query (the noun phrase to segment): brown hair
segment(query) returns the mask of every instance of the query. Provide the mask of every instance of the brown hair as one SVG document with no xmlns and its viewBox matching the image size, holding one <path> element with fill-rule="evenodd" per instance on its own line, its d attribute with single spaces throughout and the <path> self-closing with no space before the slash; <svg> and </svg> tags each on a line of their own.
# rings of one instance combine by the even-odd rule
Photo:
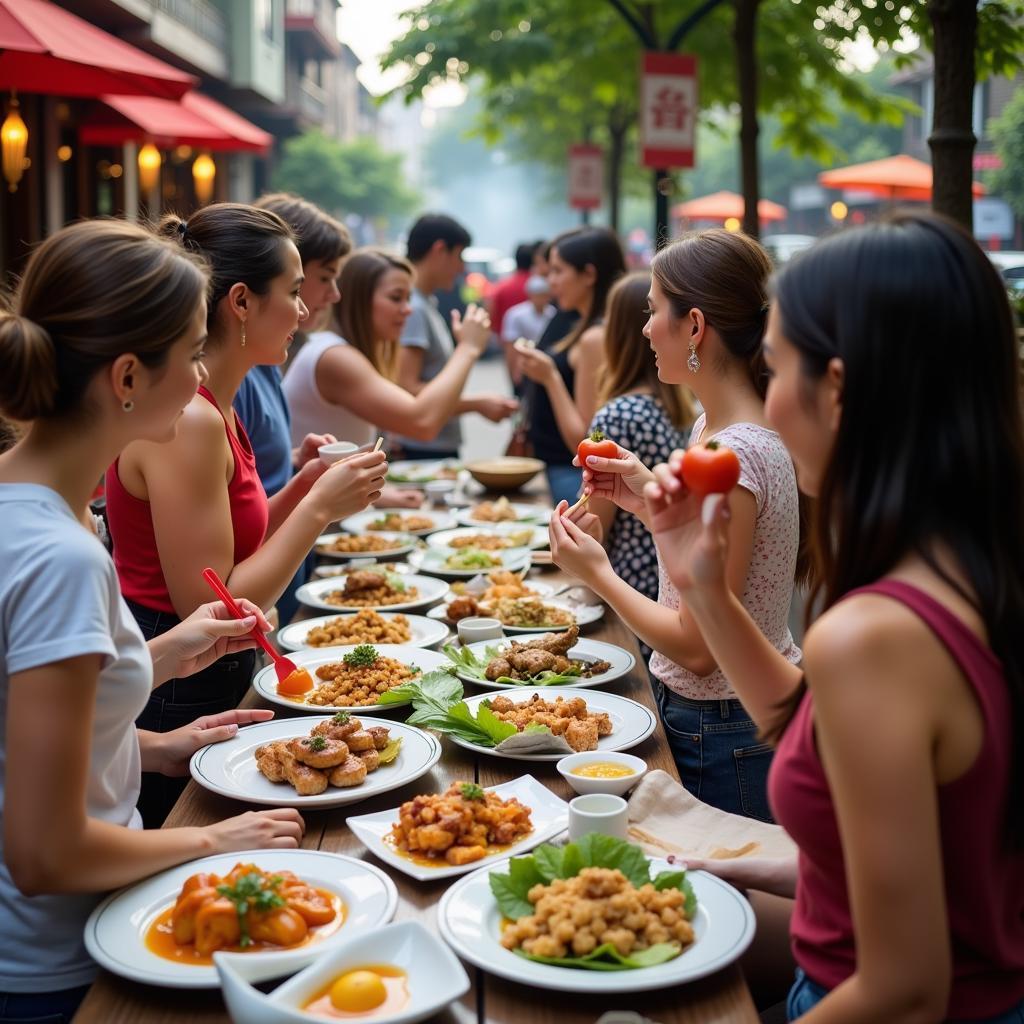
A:
<svg viewBox="0 0 1024 1024">
<path fill-rule="evenodd" d="M 662 382 L 659 378 L 653 351 L 642 332 L 647 306 L 651 277 L 647 271 L 632 273 L 618 280 L 609 294 L 604 332 L 604 361 L 599 383 L 598 406 L 640 387 L 650 391 L 665 410 L 676 429 L 682 431 L 690 427 L 695 417 L 694 403 L 688 390 Z"/>
<path fill-rule="evenodd" d="M 269 210 L 277 215 L 290 226 L 296 237 L 296 242 L 303 265 L 315 260 L 325 263 L 333 262 L 349 254 L 353 248 L 351 235 L 345 225 L 329 215 L 312 203 L 296 195 L 281 192 L 262 195 L 254 204 L 256 208 Z"/>
<path fill-rule="evenodd" d="M 758 242 L 744 234 L 716 228 L 689 233 L 660 251 L 652 260 L 651 271 L 669 302 L 674 317 L 681 320 L 695 307 L 702 312 L 708 325 L 716 331 L 729 355 L 746 366 L 752 385 L 763 400 L 767 387 L 767 376 L 761 346 L 767 320 L 768 302 L 767 284 L 772 270 L 770 258 Z"/>
<path fill-rule="evenodd" d="M 143 228 L 116 220 L 87 220 L 63 228 L 46 239 L 33 253 L 7 311 L 0 313 L 0 412 L 18 422 L 80 414 L 85 393 L 94 375 L 122 354 L 133 353 L 151 370 L 163 365 L 172 344 L 185 334 L 208 285 L 207 273 L 199 260 Z"/>
<path fill-rule="evenodd" d="M 409 274 L 410 282 L 415 278 L 412 263 L 400 256 L 380 249 L 366 248 L 358 250 L 346 261 L 338 281 L 340 297 L 334 308 L 334 322 L 339 334 L 351 345 L 364 355 L 381 375 L 393 380 L 397 377 L 398 343 L 393 339 L 381 339 L 376 337 L 373 326 L 373 304 L 374 294 L 381 279 L 389 270 L 396 269 Z"/>
<path fill-rule="evenodd" d="M 284 249 L 287 242 L 295 243 L 295 236 L 290 227 L 276 213 L 244 204 L 232 203 L 218 203 L 199 208 L 187 221 L 174 214 L 167 215 L 159 224 L 158 234 L 177 241 L 182 247 L 203 257 L 209 266 L 211 275 L 207 314 L 207 325 L 212 337 L 219 312 L 219 304 L 235 283 L 243 283 L 256 295 L 262 296 L 268 293 L 271 281 L 284 272 Z"/>
</svg>

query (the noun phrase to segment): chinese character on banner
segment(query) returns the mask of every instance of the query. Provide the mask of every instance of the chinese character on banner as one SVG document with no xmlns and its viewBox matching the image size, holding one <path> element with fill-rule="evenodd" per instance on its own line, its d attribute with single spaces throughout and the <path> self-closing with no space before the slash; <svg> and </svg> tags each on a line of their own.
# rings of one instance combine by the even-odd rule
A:
<svg viewBox="0 0 1024 1024">
<path fill-rule="evenodd" d="M 575 209 L 597 209 L 601 206 L 603 197 L 603 152 L 600 146 L 585 144 L 575 144 L 569 147 L 568 156 L 568 180 L 569 206 Z"/>
<path fill-rule="evenodd" d="M 642 165 L 656 168 L 693 167 L 696 120 L 698 110 L 696 57 L 658 52 L 646 52 L 643 57 L 641 84 L 641 127 Z"/>
</svg>

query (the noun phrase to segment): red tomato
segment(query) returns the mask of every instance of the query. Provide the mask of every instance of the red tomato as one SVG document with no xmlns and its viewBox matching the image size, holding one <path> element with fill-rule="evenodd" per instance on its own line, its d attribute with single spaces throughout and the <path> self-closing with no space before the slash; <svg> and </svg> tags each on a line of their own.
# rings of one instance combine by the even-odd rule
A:
<svg viewBox="0 0 1024 1024">
<path fill-rule="evenodd" d="M 681 465 L 681 478 L 689 489 L 699 495 L 730 492 L 739 481 L 741 471 L 739 459 L 734 451 L 713 440 L 705 444 L 696 445 L 686 450 Z"/>
<path fill-rule="evenodd" d="M 613 459 L 618 457 L 618 445 L 613 441 L 606 438 L 602 431 L 596 430 L 578 444 L 577 452 L 579 463 L 583 466 L 587 457 L 594 456 Z"/>
</svg>

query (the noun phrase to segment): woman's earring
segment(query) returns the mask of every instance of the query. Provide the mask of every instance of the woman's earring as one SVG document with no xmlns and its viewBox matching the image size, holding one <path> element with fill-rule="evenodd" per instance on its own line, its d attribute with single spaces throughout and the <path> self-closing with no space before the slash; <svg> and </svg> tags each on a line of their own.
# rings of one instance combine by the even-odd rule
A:
<svg viewBox="0 0 1024 1024">
<path fill-rule="evenodd" d="M 132 411 L 134 409 L 134 405 L 133 401 L 129 399 L 124 401 L 122 406 L 124 411 L 127 413 Z"/>
<path fill-rule="evenodd" d="M 689 355 L 687 360 L 687 364 L 689 371 L 695 374 L 700 370 L 701 362 L 697 353 L 695 344 L 692 341 L 689 346 Z"/>
<path fill-rule="evenodd" d="M 241 347 L 246 347 L 246 334 L 245 321 L 241 321 Z"/>
</svg>

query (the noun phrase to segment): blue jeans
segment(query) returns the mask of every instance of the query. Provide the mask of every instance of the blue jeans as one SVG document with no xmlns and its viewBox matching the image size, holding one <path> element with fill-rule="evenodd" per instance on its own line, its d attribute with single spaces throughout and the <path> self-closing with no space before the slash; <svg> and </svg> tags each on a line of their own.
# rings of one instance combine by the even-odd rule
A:
<svg viewBox="0 0 1024 1024">
<path fill-rule="evenodd" d="M 69 1024 L 91 986 L 87 985 L 75 988 L 36 994 L 11 993 L 7 994 L 0 993 L 0 1024 Z"/>
<path fill-rule="evenodd" d="M 768 822 L 773 821 L 767 798 L 767 776 L 773 752 L 771 746 L 758 741 L 756 726 L 738 700 L 691 700 L 677 695 L 653 679 L 660 715 L 683 786 L 705 803 L 726 811 Z"/>
<path fill-rule="evenodd" d="M 545 472 L 553 504 L 557 505 L 559 501 L 566 500 L 571 504 L 576 501 L 582 484 L 582 471 L 571 464 L 564 465 L 547 465 Z"/>
<path fill-rule="evenodd" d="M 799 968 L 796 971 L 796 979 L 787 997 L 787 1020 L 794 1021 L 809 1011 L 828 995 L 828 990 L 809 979 L 803 970 Z M 997 1017 L 983 1019 L 948 1021 L 947 1024 L 1024 1024 L 1024 1001 Z"/>
</svg>

